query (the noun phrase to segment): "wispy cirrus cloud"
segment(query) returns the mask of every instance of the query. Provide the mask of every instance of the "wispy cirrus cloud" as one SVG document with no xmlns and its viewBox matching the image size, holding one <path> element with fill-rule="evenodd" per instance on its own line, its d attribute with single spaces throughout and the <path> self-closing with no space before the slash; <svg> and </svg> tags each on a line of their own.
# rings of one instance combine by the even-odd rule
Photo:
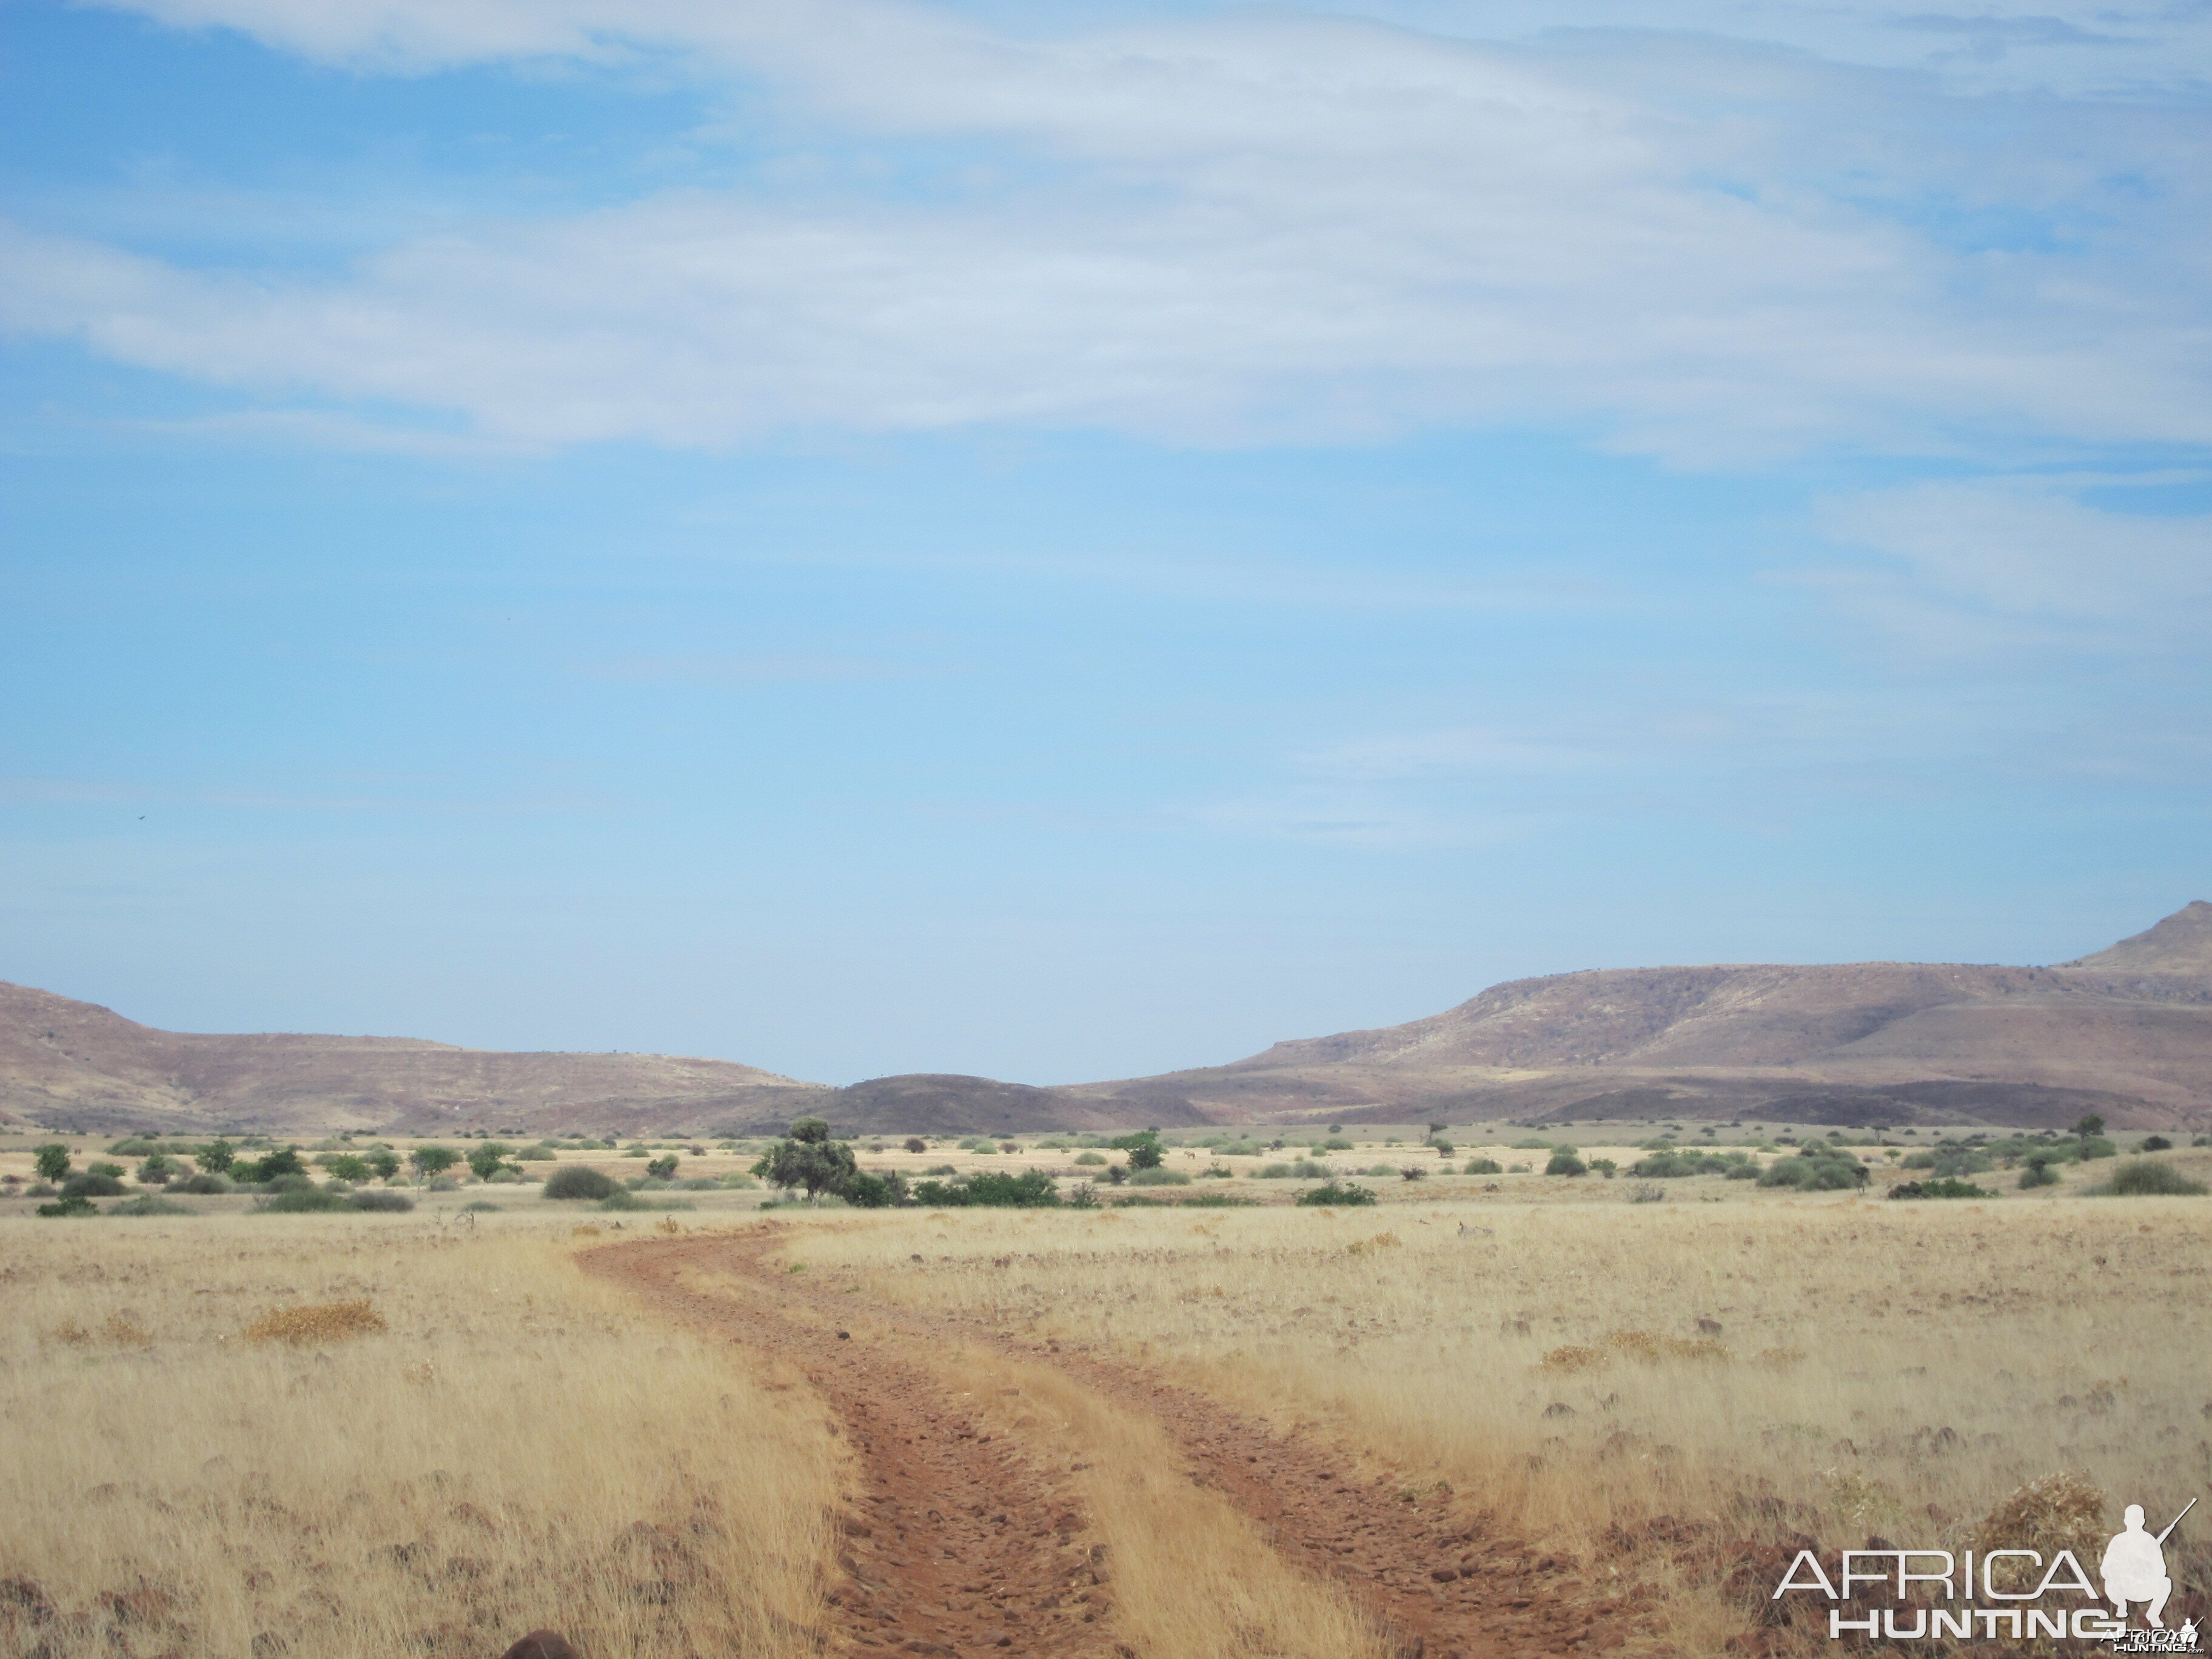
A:
<svg viewBox="0 0 2212 1659">
<path fill-rule="evenodd" d="M 727 185 L 657 192 L 587 215 L 464 221 L 368 252 L 340 276 L 182 264 L 27 224 L 7 231 L 4 325 L 247 396 L 422 409 L 498 444 L 544 447 L 617 440 L 718 448 L 796 428 L 896 432 L 1000 425 L 1113 430 L 1182 443 L 1364 440 L 1431 423 L 1555 422 L 1684 462 L 1739 459 L 1824 445 L 1950 449 L 2026 434 L 2075 441 L 2212 442 L 2211 359 L 2190 272 L 2209 247 L 2202 139 L 2187 112 L 2086 102 L 2045 112 L 2033 129 L 2002 105 L 1729 41 L 1596 33 L 1514 43 L 1288 15 L 1158 21 L 1042 39 L 989 31 L 949 13 L 902 6 L 330 5 L 289 0 L 167 0 L 145 9 L 173 23 L 222 23 L 320 58 L 410 67 L 546 55 L 600 62 L 633 48 L 682 53 L 704 75 L 767 81 L 800 121 L 832 137 L 979 143 L 1004 164 L 874 197 Z"/>
</svg>

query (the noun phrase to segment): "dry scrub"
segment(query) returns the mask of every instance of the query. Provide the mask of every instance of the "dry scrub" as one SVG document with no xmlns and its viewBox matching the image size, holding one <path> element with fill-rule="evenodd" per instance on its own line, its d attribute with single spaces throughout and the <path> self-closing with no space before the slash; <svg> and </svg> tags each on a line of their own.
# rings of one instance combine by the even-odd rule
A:
<svg viewBox="0 0 2212 1659">
<path fill-rule="evenodd" d="M 913 1214 L 826 1226 L 803 1247 L 811 1271 L 851 1277 L 869 1292 L 985 1317 L 1006 1329 L 1140 1355 L 1285 1421 L 1312 1415 L 1419 1480 L 1440 1479 L 1516 1530 L 1669 1584 L 1677 1648 L 1711 1654 L 1743 1627 L 1745 1599 L 1719 1582 L 1745 1544 L 1803 1531 L 1832 1550 L 1875 1534 L 1936 1546 L 1974 1543 L 1990 1512 L 2027 1484 L 2070 1471 L 2102 1495 L 2108 1532 L 2128 1500 L 2168 1516 L 2212 1483 L 2212 1391 L 2201 1370 L 2212 1345 L 2212 1205 L 2188 1200 L 1909 1205 L 1855 1198 L 1771 1197 L 1706 1206 L 1484 1206 L 1485 1233 L 1461 1236 L 1462 1209 L 1397 1206 L 1382 1234 L 1372 1213 L 1292 1211 Z M 2178 1577 L 2203 1584 L 2212 1559 L 2188 1542 Z"/>
<path fill-rule="evenodd" d="M 314 1654 L 319 1659 L 488 1656 L 539 1625 L 563 1629 L 594 1659 L 812 1655 L 836 1491 L 831 1442 L 807 1408 L 755 1383 L 726 1346 L 675 1332 L 573 1267 L 562 1244 L 523 1236 L 458 1235 L 417 1220 L 316 1217 L 0 1225 L 0 1652 L 76 1656 Z"/>
</svg>

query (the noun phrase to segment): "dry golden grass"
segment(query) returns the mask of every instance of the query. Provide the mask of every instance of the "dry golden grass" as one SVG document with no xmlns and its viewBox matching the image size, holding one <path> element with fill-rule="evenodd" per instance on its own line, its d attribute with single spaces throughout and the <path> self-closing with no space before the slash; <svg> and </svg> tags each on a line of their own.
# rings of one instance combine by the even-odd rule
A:
<svg viewBox="0 0 2212 1659">
<path fill-rule="evenodd" d="M 1439 1478 L 1508 1526 L 1576 1553 L 1607 1554 L 1660 1516 L 1702 1546 L 1638 1569 L 1670 1576 L 1679 1650 L 1706 1653 L 1741 1626 L 1741 1611 L 1701 1579 L 1740 1544 L 1803 1530 L 1835 1549 L 1875 1534 L 1942 1547 L 1973 1542 L 1985 1516 L 2027 1484 L 2069 1470 L 2101 1494 L 2110 1531 L 2124 1501 L 2168 1516 L 2212 1483 L 2212 1391 L 2201 1370 L 2212 1345 L 2212 1201 L 2038 1200 L 1935 1204 L 1759 1194 L 1738 1187 L 1717 1204 L 1485 1206 L 1486 1234 L 1460 1235 L 1467 1209 L 1401 1205 L 1375 1212 L 915 1212 L 836 1224 L 805 1243 L 811 1268 L 854 1274 L 870 1291 L 1167 1363 L 1219 1395 L 1287 1418 L 1313 1415 L 1421 1479 Z M 2182 1574 L 2203 1583 L 2212 1561 L 2192 1543 Z"/>
<path fill-rule="evenodd" d="M 419 1218 L 304 1217 L 0 1225 L 0 1578 L 29 1579 L 38 1590 L 0 1598 L 0 1651 L 53 1655 L 267 1655 L 279 1650 L 348 1659 L 495 1654 L 529 1628 L 562 1628 L 596 1659 L 739 1653 L 775 1659 L 814 1653 L 838 1477 L 817 1412 L 756 1383 L 726 1347 L 672 1332 L 573 1267 L 565 1239 L 440 1230 Z"/>
</svg>

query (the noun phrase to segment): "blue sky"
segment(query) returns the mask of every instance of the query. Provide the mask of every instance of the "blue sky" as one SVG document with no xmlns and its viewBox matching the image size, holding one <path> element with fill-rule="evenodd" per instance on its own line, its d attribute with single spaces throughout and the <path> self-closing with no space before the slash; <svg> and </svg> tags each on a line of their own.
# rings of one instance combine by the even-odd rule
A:
<svg viewBox="0 0 2212 1659">
<path fill-rule="evenodd" d="M 1740 959 L 2062 959 L 2212 892 L 2212 8 L 1982 4 L 1953 15 L 1778 4 L 1379 5 L 1356 9 L 386 0 L 8 0 L 0 15 L 0 973 L 173 1027 L 402 1032 L 478 1045 L 711 1053 L 830 1082 L 913 1069 L 1070 1081 L 1229 1060 L 1276 1039 L 1416 1018 L 1505 977 L 1589 966 Z"/>
</svg>

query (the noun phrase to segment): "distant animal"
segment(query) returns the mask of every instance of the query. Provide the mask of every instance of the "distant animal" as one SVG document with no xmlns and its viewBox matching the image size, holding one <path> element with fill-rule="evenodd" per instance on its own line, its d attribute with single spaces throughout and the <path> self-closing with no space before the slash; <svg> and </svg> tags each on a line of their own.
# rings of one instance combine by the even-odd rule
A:
<svg viewBox="0 0 2212 1659">
<path fill-rule="evenodd" d="M 549 1629 L 542 1629 L 527 1634 L 508 1649 L 501 1659 L 580 1659 L 575 1649 L 560 1634 Z"/>
<path fill-rule="evenodd" d="M 1701 1335 L 1716 1337 L 1723 1334 L 1723 1328 L 1720 1322 L 1706 1316 L 1698 1316 L 1695 1322 L 1696 1328 Z"/>
<path fill-rule="evenodd" d="M 1462 1237 L 1485 1237 L 1492 1236 L 1494 1231 L 1488 1227 L 1476 1225 L 1462 1223 L 1457 1228 L 1457 1236 Z"/>
</svg>

